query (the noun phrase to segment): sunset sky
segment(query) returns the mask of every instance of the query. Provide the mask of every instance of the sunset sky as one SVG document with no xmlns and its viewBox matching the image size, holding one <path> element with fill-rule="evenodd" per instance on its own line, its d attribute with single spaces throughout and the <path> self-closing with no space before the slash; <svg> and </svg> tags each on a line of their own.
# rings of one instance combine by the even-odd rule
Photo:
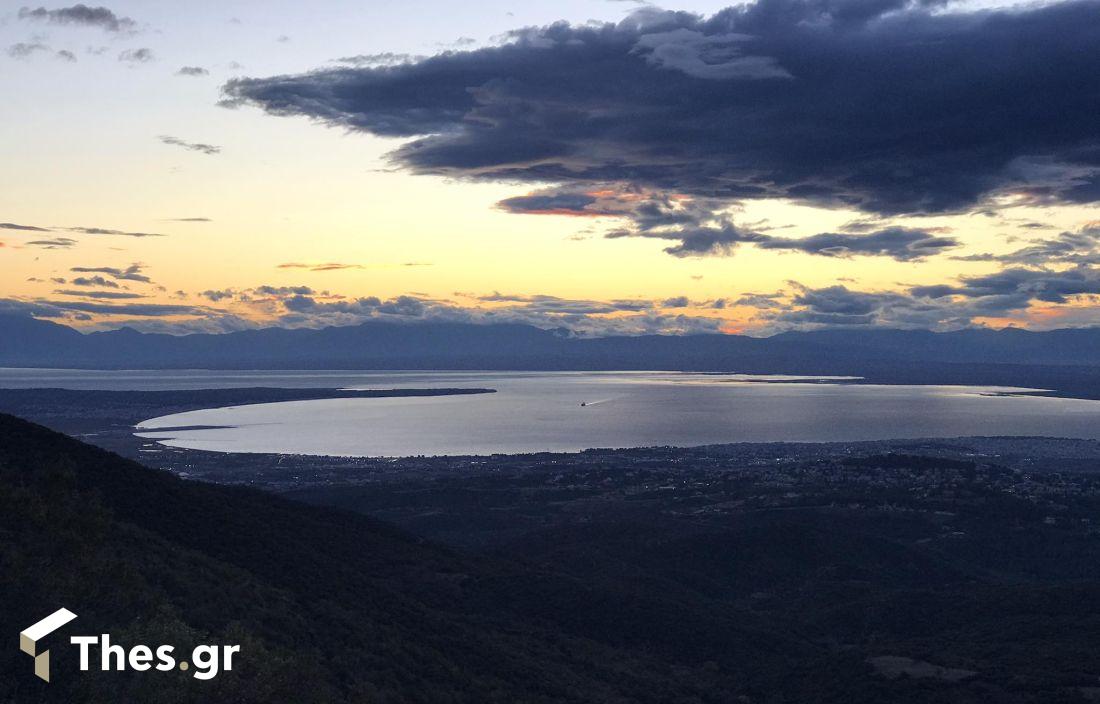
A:
<svg viewBox="0 0 1100 704">
<path fill-rule="evenodd" d="M 373 319 L 507 321 L 573 329 L 580 334 L 722 331 L 755 334 L 828 326 L 877 326 L 938 329 L 1015 325 L 1043 329 L 1100 323 L 1100 1 L 1017 5 L 890 0 L 763 0 L 725 10 L 726 2 L 690 2 L 671 8 L 614 0 L 456 3 L 410 0 L 403 2 L 112 2 L 109 7 L 5 3 L 0 8 L 0 262 L 0 312 L 23 312 L 90 330 L 122 326 L 166 332 L 223 331 L 264 325 L 321 326 Z"/>
</svg>

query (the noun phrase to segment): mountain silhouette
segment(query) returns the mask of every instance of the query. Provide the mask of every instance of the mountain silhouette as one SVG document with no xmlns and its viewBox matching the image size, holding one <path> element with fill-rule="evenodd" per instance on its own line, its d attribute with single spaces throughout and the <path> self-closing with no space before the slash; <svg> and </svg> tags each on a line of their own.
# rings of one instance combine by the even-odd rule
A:
<svg viewBox="0 0 1100 704">
<path fill-rule="evenodd" d="M 684 370 L 760 373 L 861 373 L 885 364 L 990 364 L 1100 366 L 1100 328 L 1067 329 L 1039 332 L 1016 329 L 970 329 L 951 332 L 883 329 L 835 329 L 783 333 L 764 338 L 720 334 L 620 336 L 582 339 L 562 330 L 546 330 L 522 324 L 410 323 L 371 321 L 349 326 L 308 329 L 266 328 L 217 334 L 170 335 L 139 332 L 130 328 L 84 334 L 63 325 L 24 316 L 0 315 L 0 365 L 18 367 L 113 368 L 315 369 Z"/>
</svg>

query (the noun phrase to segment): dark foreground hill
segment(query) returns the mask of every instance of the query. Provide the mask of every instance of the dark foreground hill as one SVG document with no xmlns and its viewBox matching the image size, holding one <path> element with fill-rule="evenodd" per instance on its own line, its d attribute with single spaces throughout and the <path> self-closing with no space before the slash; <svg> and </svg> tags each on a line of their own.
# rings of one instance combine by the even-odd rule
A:
<svg viewBox="0 0 1100 704">
<path fill-rule="evenodd" d="M 941 704 L 1086 702 L 1100 684 L 1100 537 L 1089 522 L 1100 506 L 1100 489 L 1091 476 L 1035 476 L 974 460 L 902 455 L 792 459 L 742 472 L 736 453 L 725 460 L 674 450 L 577 456 L 580 467 L 558 464 L 482 474 L 454 472 L 370 486 L 334 486 L 299 498 L 355 511 L 306 505 L 250 489 L 183 481 L 11 416 L 0 415 L 0 627 L 12 647 L 0 649 L 0 702 L 447 702 L 591 702 Z M 104 633 L 124 645 L 174 644 L 184 654 L 197 644 L 241 645 L 234 669 L 204 683 L 182 672 L 79 672 L 67 636 Z M 63 606 L 79 616 L 51 646 L 54 679 L 47 685 L 33 677 L 31 659 L 15 647 L 17 632 Z M 420 539 L 362 513 L 386 514 L 424 537 Z"/>
<path fill-rule="evenodd" d="M 185 482 L 10 416 L 0 416 L 0 628 L 13 646 L 0 651 L 0 701 L 265 702 L 467 702 L 720 701 L 732 691 L 713 674 L 702 680 L 688 667 L 674 667 L 640 648 L 623 647 L 625 630 L 645 621 L 645 603 L 624 603 L 567 578 L 461 555 L 410 537 L 366 517 L 292 503 L 258 491 Z M 175 644 L 181 653 L 200 643 L 241 644 L 238 667 L 205 683 L 178 672 L 77 673 L 72 646 L 54 645 L 53 681 L 47 685 L 33 678 L 31 659 L 14 647 L 17 632 L 63 606 L 79 615 L 71 627 L 74 634 L 111 634 L 114 643 Z M 753 637 L 744 623 L 697 624 L 705 636 L 732 639 L 751 664 L 753 647 L 777 639 Z M 690 628 L 695 624 L 658 613 L 649 628 Z M 561 628 L 555 609 L 570 609 L 566 621 L 596 615 L 577 627 Z"/>
</svg>

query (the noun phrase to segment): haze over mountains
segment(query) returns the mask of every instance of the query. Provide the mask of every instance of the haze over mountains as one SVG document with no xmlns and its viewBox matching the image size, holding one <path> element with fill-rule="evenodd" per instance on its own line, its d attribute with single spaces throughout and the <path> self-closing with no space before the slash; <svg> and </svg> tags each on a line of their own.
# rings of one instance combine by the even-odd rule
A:
<svg viewBox="0 0 1100 704">
<path fill-rule="evenodd" d="M 972 329 L 942 333 L 919 330 L 841 329 L 783 333 L 765 339 L 734 335 L 708 335 L 577 338 L 562 330 L 547 330 L 520 324 L 405 323 L 369 322 L 354 326 L 313 329 L 268 328 L 220 334 L 167 335 L 138 332 L 130 328 L 85 334 L 69 327 L 24 316 L 0 316 L 0 365 L 21 367 L 122 368 L 395 369 L 586 370 L 603 369 L 727 371 L 753 373 L 861 373 L 884 365 L 1039 365 L 1100 366 L 1100 328 L 1084 328 L 1034 332 L 1018 329 Z"/>
</svg>

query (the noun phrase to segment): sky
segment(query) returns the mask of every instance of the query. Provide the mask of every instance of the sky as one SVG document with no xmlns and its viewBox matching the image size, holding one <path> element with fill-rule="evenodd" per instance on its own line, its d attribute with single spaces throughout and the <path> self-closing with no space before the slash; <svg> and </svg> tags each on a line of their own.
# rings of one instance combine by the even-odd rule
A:
<svg viewBox="0 0 1100 704">
<path fill-rule="evenodd" d="M 88 330 L 123 327 L 169 333 L 352 324 L 366 320 L 520 322 L 587 335 L 714 332 L 766 335 L 789 329 L 891 327 L 947 330 L 980 326 L 1043 329 L 1100 325 L 1100 0 L 1009 5 L 918 0 L 761 0 L 739 5 L 694 1 L 671 7 L 619 0 L 452 3 L 412 0 L 401 3 L 323 2 L 112 2 L 109 6 L 0 3 L 0 289 L 0 312 L 28 314 Z"/>
</svg>

